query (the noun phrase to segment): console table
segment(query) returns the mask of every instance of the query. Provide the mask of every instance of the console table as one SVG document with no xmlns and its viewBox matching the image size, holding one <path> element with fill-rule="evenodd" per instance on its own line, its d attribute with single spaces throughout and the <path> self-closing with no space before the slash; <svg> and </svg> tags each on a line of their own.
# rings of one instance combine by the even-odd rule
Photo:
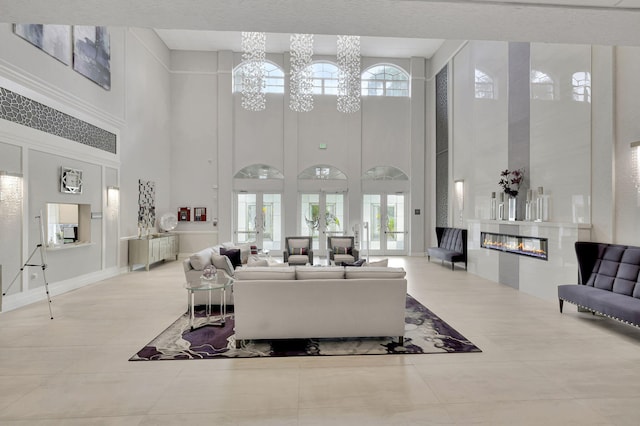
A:
<svg viewBox="0 0 640 426">
<path fill-rule="evenodd" d="M 136 264 L 144 264 L 147 271 L 149 270 L 150 264 L 165 260 L 178 260 L 179 244 L 178 235 L 166 233 L 168 234 L 157 234 L 142 238 L 134 239 L 129 239 L 128 244 L 129 268 L 131 271 Z"/>
</svg>

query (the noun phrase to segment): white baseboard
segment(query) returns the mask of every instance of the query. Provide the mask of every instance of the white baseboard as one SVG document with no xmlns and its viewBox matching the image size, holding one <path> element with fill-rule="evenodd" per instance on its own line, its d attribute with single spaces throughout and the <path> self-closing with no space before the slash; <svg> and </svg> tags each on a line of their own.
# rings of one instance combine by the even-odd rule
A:
<svg viewBox="0 0 640 426">
<path fill-rule="evenodd" d="M 50 296 L 53 298 L 58 295 L 96 283 L 102 280 L 122 274 L 121 269 L 114 267 L 105 270 L 77 277 L 71 279 L 48 284 Z M 47 296 L 44 286 L 13 295 L 8 295 L 3 297 L 2 306 L 2 312 L 10 311 L 39 301 L 46 300 Z M 129 270 L 125 269 L 125 273 Z"/>
</svg>

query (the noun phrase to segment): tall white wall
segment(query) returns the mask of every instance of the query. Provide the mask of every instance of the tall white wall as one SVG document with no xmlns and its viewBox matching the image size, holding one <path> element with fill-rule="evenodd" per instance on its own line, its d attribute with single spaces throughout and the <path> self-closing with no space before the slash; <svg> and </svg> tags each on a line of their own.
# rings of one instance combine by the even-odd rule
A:
<svg viewBox="0 0 640 426">
<path fill-rule="evenodd" d="M 197 202 L 206 203 L 210 188 L 215 187 L 216 201 L 211 204 L 220 220 L 217 232 L 219 242 L 233 239 L 233 191 L 267 189 L 283 192 L 284 236 L 298 233 L 298 193 L 304 189 L 297 180 L 298 174 L 310 166 L 324 164 L 339 168 L 348 178 L 346 183 L 349 220 L 345 228 L 350 234 L 352 225 L 361 222 L 362 174 L 373 166 L 392 165 L 411 175 L 412 166 L 413 138 L 411 110 L 417 106 L 409 98 L 363 98 L 361 111 L 347 115 L 336 110 L 336 96 L 315 96 L 313 111 L 298 113 L 289 110 L 288 85 L 284 94 L 268 94 L 266 110 L 258 112 L 242 109 L 240 93 L 231 94 L 232 71 L 241 61 L 240 55 L 225 51 L 209 54 L 194 52 L 173 52 L 171 64 L 173 153 L 171 163 L 173 185 L 171 205 L 195 206 Z M 254 182 L 232 178 L 240 169 L 253 164 L 265 164 L 281 171 L 285 177 L 283 182 Z M 202 242 L 202 235 L 211 231 L 211 225 L 180 224 L 176 230 L 192 242 L 188 246 Z M 422 146 L 417 158 L 424 158 L 424 112 L 413 124 L 420 134 L 414 143 Z M 287 54 L 269 54 L 267 59 L 282 67 L 288 76 L 289 58 Z M 389 59 L 363 58 L 363 69 L 378 63 L 389 63 Z M 390 61 L 409 72 L 409 60 Z M 318 182 L 315 189 L 331 190 L 326 183 Z M 420 111 L 424 111 L 424 87 L 419 101 Z M 217 127 L 217 139 L 209 137 L 213 127 Z M 212 163 L 208 162 L 212 148 L 215 153 Z M 423 179 L 421 174 L 418 188 L 422 189 Z M 320 144 L 326 144 L 326 149 L 320 149 Z"/>
<path fill-rule="evenodd" d="M 632 178 L 630 143 L 640 140 L 640 120 L 638 120 L 638 111 L 640 111 L 640 88 L 637 83 L 637 78 L 640 73 L 640 48 L 634 47 L 617 47 L 615 51 L 615 75 L 616 79 L 615 90 L 616 97 L 615 108 L 616 115 L 615 124 L 615 133 L 616 137 L 614 149 L 615 155 L 615 187 L 615 205 L 614 222 L 615 226 L 614 241 L 618 243 L 640 246 L 640 191 L 635 187 Z M 640 186 L 640 181 L 634 183 Z"/>
<path fill-rule="evenodd" d="M 3 239 L 0 254 L 4 282 L 10 281 L 40 241 L 38 222 L 35 217 L 51 202 L 90 204 L 91 212 L 99 214 L 90 223 L 92 244 L 60 250 L 47 250 L 47 278 L 53 295 L 75 288 L 118 273 L 127 265 L 127 237 L 137 233 L 138 195 L 138 179 L 155 180 L 158 211 L 167 210 L 170 198 L 170 163 L 168 50 L 152 31 L 110 28 L 111 64 L 111 90 L 104 89 L 15 35 L 10 25 L 2 24 L 0 28 L 0 86 L 117 135 L 117 146 L 114 154 L 4 120 L 0 129 L 0 170 L 24 173 L 24 194 L 21 241 L 9 242 Z M 28 273 L 23 274 L 16 287 L 18 291 L 5 298 L 2 309 L 11 309 L 45 297 L 42 276 L 37 271 L 35 279 Z M 59 191 L 59 175 L 61 166 L 77 168 L 83 171 L 83 193 L 74 195 L 64 194 Z M 107 186 L 120 187 L 120 202 L 107 205 Z M 34 262 L 41 261 L 37 252 Z"/>
</svg>

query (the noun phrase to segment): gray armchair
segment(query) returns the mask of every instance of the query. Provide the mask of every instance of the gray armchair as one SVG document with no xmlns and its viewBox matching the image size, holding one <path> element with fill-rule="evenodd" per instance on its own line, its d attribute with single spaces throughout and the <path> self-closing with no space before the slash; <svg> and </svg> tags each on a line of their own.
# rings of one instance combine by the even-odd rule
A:
<svg viewBox="0 0 640 426">
<path fill-rule="evenodd" d="M 354 236 L 327 236 L 327 247 L 330 260 L 334 262 L 336 265 L 340 265 L 344 263 L 353 263 L 359 259 L 359 252 L 354 243 Z"/>
<path fill-rule="evenodd" d="M 285 263 L 289 263 L 291 265 L 298 265 L 313 264 L 313 241 L 312 237 L 300 236 L 294 237 L 285 237 L 285 249 L 283 252 L 283 259 Z"/>
</svg>

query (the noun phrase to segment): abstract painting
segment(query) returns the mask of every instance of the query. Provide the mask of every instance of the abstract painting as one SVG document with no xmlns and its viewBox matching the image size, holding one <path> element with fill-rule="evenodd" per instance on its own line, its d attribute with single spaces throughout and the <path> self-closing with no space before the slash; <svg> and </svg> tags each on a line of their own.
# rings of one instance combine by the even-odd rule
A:
<svg viewBox="0 0 640 426">
<path fill-rule="evenodd" d="M 25 40 L 42 50 L 66 65 L 71 64 L 71 26 L 67 25 L 26 24 L 14 24 L 14 33 Z"/>
<path fill-rule="evenodd" d="M 73 31 L 73 69 L 105 89 L 110 91 L 111 83 L 110 58 L 110 36 L 107 27 L 101 26 L 74 26 Z"/>
</svg>

